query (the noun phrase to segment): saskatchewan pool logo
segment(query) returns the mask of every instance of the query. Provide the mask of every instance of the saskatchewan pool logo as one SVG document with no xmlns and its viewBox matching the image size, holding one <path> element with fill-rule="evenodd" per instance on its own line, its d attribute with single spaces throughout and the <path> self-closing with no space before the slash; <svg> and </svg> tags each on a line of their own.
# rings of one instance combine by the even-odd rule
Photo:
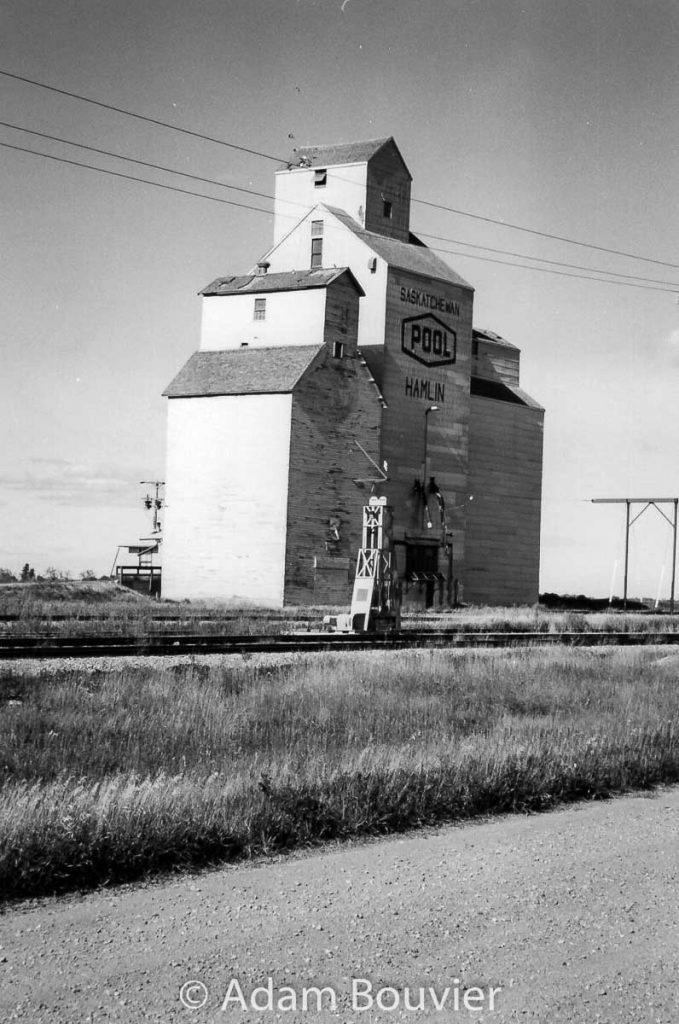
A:
<svg viewBox="0 0 679 1024">
<path fill-rule="evenodd" d="M 401 328 L 403 352 L 420 363 L 432 367 L 441 366 L 454 363 L 456 359 L 456 332 L 432 313 L 403 319 Z"/>
</svg>

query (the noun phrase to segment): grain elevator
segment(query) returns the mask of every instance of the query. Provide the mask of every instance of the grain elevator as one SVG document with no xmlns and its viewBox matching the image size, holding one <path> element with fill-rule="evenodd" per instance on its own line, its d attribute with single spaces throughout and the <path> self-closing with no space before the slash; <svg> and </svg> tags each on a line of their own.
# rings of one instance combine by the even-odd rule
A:
<svg viewBox="0 0 679 1024">
<path fill-rule="evenodd" d="M 360 143 L 299 149 L 276 174 L 273 246 L 249 273 L 220 277 L 202 290 L 201 345 L 169 385 L 163 595 L 169 598 L 211 598 L 258 605 L 345 604 L 350 598 L 364 502 L 371 492 L 386 496 L 393 513 L 394 556 L 406 606 L 443 606 L 455 603 L 533 603 L 538 597 L 543 409 L 519 387 L 519 350 L 494 332 L 473 328 L 473 287 L 410 232 L 410 174 L 393 138 Z"/>
</svg>

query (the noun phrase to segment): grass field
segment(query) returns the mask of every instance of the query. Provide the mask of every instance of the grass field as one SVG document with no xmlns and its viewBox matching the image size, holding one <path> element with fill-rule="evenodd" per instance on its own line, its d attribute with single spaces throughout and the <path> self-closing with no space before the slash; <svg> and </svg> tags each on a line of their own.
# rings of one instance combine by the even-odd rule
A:
<svg viewBox="0 0 679 1024">
<path fill-rule="evenodd" d="M 0 615 L 16 616 L 15 621 L 0 621 L 0 635 L 30 634 L 81 636 L 104 634 L 135 636 L 190 633 L 195 634 L 274 634 L 292 630 L 321 629 L 324 615 L 332 611 L 345 611 L 349 608 L 307 607 L 270 610 L 222 605 L 216 602 L 174 602 L 153 600 L 106 581 L 91 582 L 51 582 L 0 585 Z M 449 629 L 480 632 L 546 632 L 578 631 L 628 632 L 679 631 L 679 616 L 611 611 L 586 613 L 550 610 L 541 606 L 504 608 L 486 607 L 461 608 L 451 611 L 408 612 L 403 615 L 403 629 Z"/>
<path fill-rule="evenodd" d="M 0 635 L 88 636 L 92 635 L 141 636 L 164 634 L 268 634 L 297 629 L 321 628 L 323 617 L 331 608 L 300 608 L 268 609 L 229 605 L 217 602 L 159 601 L 108 581 L 81 582 L 48 582 L 0 585 L 0 617 L 11 616 L 12 621 L 0 620 Z"/>
<path fill-rule="evenodd" d="M 632 649 L 548 649 L 294 656 L 279 662 L 260 657 L 178 663 L 167 661 L 131 668 L 28 671 L 0 665 L 0 891 L 7 897 L 33 895 L 138 878 L 151 873 L 288 849 L 321 840 L 382 833 L 495 812 L 542 809 L 570 799 L 591 798 L 679 781 L 679 653 L 653 647 Z"/>
</svg>

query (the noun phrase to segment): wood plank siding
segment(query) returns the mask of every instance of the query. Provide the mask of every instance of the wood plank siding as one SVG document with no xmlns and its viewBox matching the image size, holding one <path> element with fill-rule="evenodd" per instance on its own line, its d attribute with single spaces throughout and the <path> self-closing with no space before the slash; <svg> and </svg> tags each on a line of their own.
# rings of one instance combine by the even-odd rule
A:
<svg viewBox="0 0 679 1024">
<path fill-rule="evenodd" d="M 350 275 L 344 275 L 332 283 L 326 290 L 323 340 L 329 347 L 331 352 L 333 342 L 340 342 L 344 345 L 345 355 L 355 355 L 357 343 L 359 316 L 359 303 L 355 285 Z"/>
<path fill-rule="evenodd" d="M 431 531 L 422 528 L 422 501 L 413 489 L 414 482 L 423 480 L 425 410 L 434 403 L 439 409 L 427 417 L 427 478 L 434 476 L 445 500 L 450 527 L 453 531 L 457 575 L 464 574 L 465 544 L 464 508 L 452 511 L 454 507 L 463 504 L 467 488 L 470 402 L 469 387 L 471 351 L 472 292 L 455 284 L 427 279 L 391 268 L 388 275 L 385 343 L 382 388 L 387 405 L 383 415 L 381 457 L 388 461 L 389 482 L 384 490 L 395 510 L 394 533 L 397 540 L 404 541 L 409 538 L 431 539 Z M 427 366 L 403 351 L 404 329 L 407 337 L 409 320 L 431 312 L 449 329 L 449 346 L 455 345 L 455 362 L 440 366 Z M 441 549 L 439 570 L 447 574 L 447 561 Z M 430 309 L 435 299 L 443 308 Z M 420 305 L 420 296 L 428 305 Z"/>
<path fill-rule="evenodd" d="M 390 141 L 381 148 L 369 161 L 364 225 L 367 230 L 372 231 L 407 242 L 409 237 L 411 178 L 395 144 Z M 385 215 L 385 202 L 390 204 L 390 216 Z"/>
<path fill-rule="evenodd" d="M 473 603 L 494 604 L 533 604 L 538 600 L 543 432 L 543 410 L 472 396 L 471 407 L 469 453 L 469 494 L 474 496 L 467 506 L 467 558 L 463 600 Z"/>
<path fill-rule="evenodd" d="M 374 459 L 379 457 L 380 406 L 375 389 L 353 345 L 342 359 L 333 359 L 331 341 L 294 391 L 292 405 L 285 575 L 285 604 L 346 604 L 350 601 L 357 550 L 361 542 L 362 508 L 370 489 L 360 490 L 352 480 L 373 475 L 372 468 L 355 444 L 356 439 Z"/>
<path fill-rule="evenodd" d="M 499 379 L 508 384 L 518 386 L 520 374 L 520 351 L 513 346 L 505 345 L 474 336 L 472 374 L 478 376 L 490 379 Z"/>
<path fill-rule="evenodd" d="M 225 599 L 278 607 L 282 606 L 289 451 L 291 395 L 287 394 L 175 398 L 169 400 L 166 505 L 163 547 L 163 596 L 172 599 Z"/>
</svg>

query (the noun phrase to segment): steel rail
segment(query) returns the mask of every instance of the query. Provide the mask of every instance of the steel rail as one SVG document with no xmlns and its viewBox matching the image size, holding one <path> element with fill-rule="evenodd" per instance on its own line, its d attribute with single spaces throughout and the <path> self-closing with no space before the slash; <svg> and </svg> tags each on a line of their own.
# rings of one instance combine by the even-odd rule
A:
<svg viewBox="0 0 679 1024">
<path fill-rule="evenodd" d="M 403 631 L 378 634 L 345 634 L 323 633 L 256 635 L 247 634 L 219 636 L 199 635 L 147 635 L 140 637 L 104 635 L 97 637 L 50 637 L 34 635 L 0 637 L 0 660 L 13 659 L 83 658 L 136 656 L 141 657 L 213 654 L 286 653 L 296 652 L 366 650 L 394 650 L 412 648 L 502 648 L 533 646 L 602 646 L 679 645 L 679 632 L 485 632 L 461 632 L 449 631 Z"/>
<path fill-rule="evenodd" d="M 0 613 L 0 623 L 14 623 L 28 620 L 36 622 L 60 622 L 64 621 L 83 622 L 116 622 L 116 615 L 109 613 L 52 613 L 40 612 L 33 615 L 25 613 Z M 192 624 L 207 622 L 223 622 L 234 621 L 246 617 L 242 611 L 213 613 L 203 612 L 192 615 L 170 614 L 171 615 L 153 614 L 144 616 L 144 620 L 156 623 L 178 623 L 185 622 Z M 313 617 L 301 615 L 294 616 L 282 614 L 271 613 L 266 616 L 266 620 L 270 622 L 303 622 Z M 316 614 L 316 620 L 320 622 L 320 616 Z"/>
</svg>

